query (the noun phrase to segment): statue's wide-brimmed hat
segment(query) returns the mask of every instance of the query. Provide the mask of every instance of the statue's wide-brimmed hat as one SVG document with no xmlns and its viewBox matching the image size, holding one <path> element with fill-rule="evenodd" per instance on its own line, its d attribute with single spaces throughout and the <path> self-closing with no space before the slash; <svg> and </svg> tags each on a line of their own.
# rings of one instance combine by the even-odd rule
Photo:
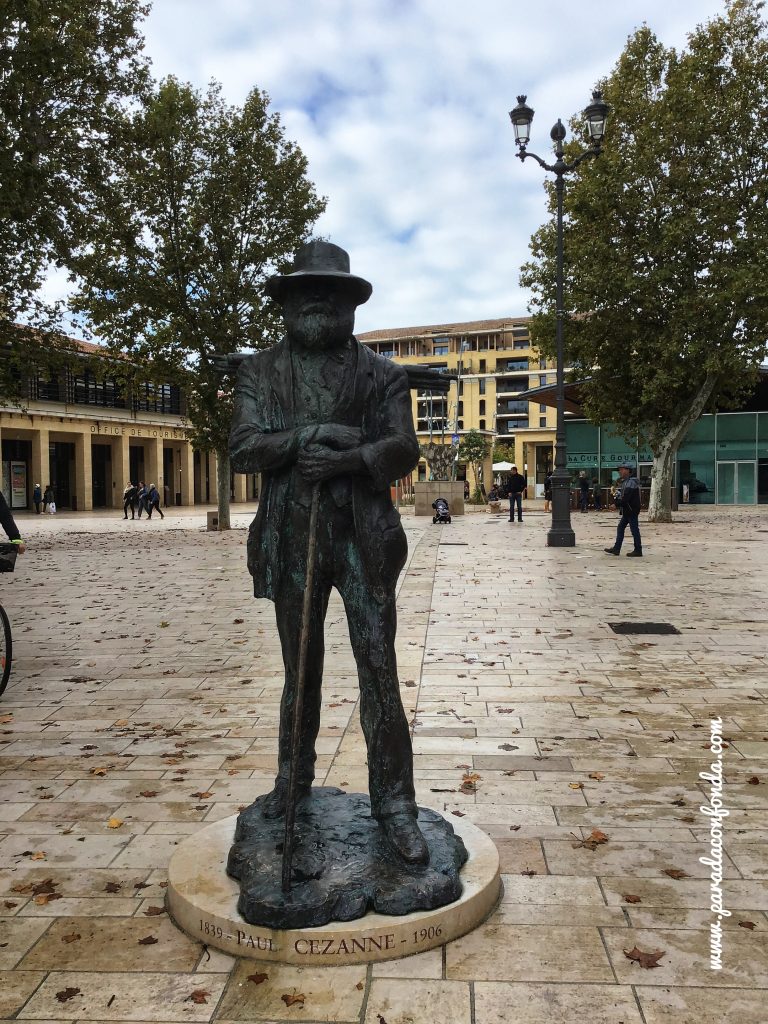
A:
<svg viewBox="0 0 768 1024">
<path fill-rule="evenodd" d="M 337 245 L 321 240 L 313 240 L 303 245 L 296 254 L 291 273 L 273 276 L 266 281 L 265 288 L 267 294 L 276 301 L 282 302 L 288 290 L 307 282 L 313 278 L 333 279 L 344 283 L 359 305 L 367 301 L 372 292 L 372 285 L 364 279 L 350 273 L 350 261 L 348 253 Z"/>
</svg>

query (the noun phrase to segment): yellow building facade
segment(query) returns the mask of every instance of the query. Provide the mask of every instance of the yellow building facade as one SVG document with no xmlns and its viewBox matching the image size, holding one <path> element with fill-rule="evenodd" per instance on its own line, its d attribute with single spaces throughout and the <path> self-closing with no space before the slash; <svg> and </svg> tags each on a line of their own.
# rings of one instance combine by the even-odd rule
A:
<svg viewBox="0 0 768 1024">
<path fill-rule="evenodd" d="M 147 383 L 138 385 L 128 397 L 110 377 L 92 376 L 84 359 L 83 368 L 66 369 L 53 376 L 42 375 L 27 382 L 27 397 L 17 406 L 0 402 L 0 472 L 3 494 L 13 510 L 32 509 L 34 485 L 52 486 L 57 508 L 84 511 L 100 508 L 123 508 L 122 494 L 127 482 L 155 483 L 165 506 L 217 503 L 216 458 L 214 454 L 195 450 L 188 436 L 183 393 L 174 385 Z M 252 500 L 258 483 L 253 475 L 232 474 L 230 490 L 233 502 Z M 79 342 L 84 354 L 100 353 L 98 347 Z"/>
<path fill-rule="evenodd" d="M 458 374 L 460 379 L 452 385 L 448 396 L 413 392 L 413 413 L 420 444 L 450 444 L 454 435 L 461 437 L 473 429 L 486 436 L 492 444 L 514 445 L 516 463 L 528 480 L 530 497 L 543 494 L 544 480 L 552 468 L 556 420 L 555 411 L 546 405 L 522 400 L 518 396 L 530 388 L 555 383 L 554 364 L 540 356 L 531 344 L 528 316 L 375 331 L 358 335 L 358 341 L 398 363 L 416 365 Z M 491 455 L 484 470 L 486 486 L 491 477 Z M 423 459 L 418 474 L 424 478 L 429 472 Z M 471 487 L 475 484 L 468 469 Z"/>
</svg>

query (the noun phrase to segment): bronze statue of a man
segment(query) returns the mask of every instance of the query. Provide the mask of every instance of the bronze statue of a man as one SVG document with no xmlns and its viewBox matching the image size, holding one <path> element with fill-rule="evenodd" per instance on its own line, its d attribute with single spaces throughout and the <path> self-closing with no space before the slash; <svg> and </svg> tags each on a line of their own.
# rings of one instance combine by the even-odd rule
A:
<svg viewBox="0 0 768 1024">
<path fill-rule="evenodd" d="M 396 611 L 395 586 L 408 552 L 405 535 L 390 496 L 390 482 L 410 472 L 419 458 L 406 371 L 359 344 L 353 336 L 355 307 L 368 300 L 373 287 L 350 271 L 348 254 L 336 245 L 317 240 L 305 244 L 296 255 L 292 272 L 267 281 L 267 294 L 281 305 L 287 336 L 278 344 L 244 359 L 238 374 L 230 450 L 235 471 L 264 475 L 259 507 L 248 538 L 248 566 L 253 578 L 255 596 L 274 600 L 285 668 L 285 685 L 281 704 L 278 771 L 273 791 L 259 801 L 265 818 L 280 818 L 286 811 L 290 762 L 292 713 L 295 699 L 312 493 L 320 482 L 318 529 L 297 779 L 299 797 L 307 796 L 314 778 L 315 742 L 319 730 L 324 649 L 324 623 L 331 587 L 336 587 L 344 602 L 361 691 L 361 721 L 368 748 L 370 807 L 395 851 L 408 863 L 427 864 L 430 852 L 417 822 L 410 733 L 400 697 L 395 654 Z"/>
</svg>

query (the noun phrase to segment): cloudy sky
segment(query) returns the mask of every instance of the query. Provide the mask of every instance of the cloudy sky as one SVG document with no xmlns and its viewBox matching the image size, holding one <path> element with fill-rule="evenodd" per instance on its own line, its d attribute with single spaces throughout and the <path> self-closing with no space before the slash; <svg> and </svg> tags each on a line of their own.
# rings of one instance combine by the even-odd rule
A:
<svg viewBox="0 0 768 1024">
<path fill-rule="evenodd" d="M 667 45 L 681 46 L 696 24 L 724 10 L 721 0 L 583 0 L 579 2 L 484 0 L 155 0 L 144 32 L 157 77 L 172 73 L 203 88 L 211 77 L 222 82 L 227 100 L 239 103 L 254 85 L 267 91 L 291 138 L 308 156 L 309 174 L 329 204 L 315 230 L 350 250 L 354 270 L 373 282 L 373 297 L 358 311 L 357 331 L 526 314 L 528 297 L 517 281 L 531 234 L 545 218 L 543 173 L 533 161 L 518 162 L 508 112 L 522 92 L 536 111 L 530 149 L 546 156 L 551 125 L 585 107 L 596 80 L 610 71 L 632 31 L 645 21 Z"/>
</svg>

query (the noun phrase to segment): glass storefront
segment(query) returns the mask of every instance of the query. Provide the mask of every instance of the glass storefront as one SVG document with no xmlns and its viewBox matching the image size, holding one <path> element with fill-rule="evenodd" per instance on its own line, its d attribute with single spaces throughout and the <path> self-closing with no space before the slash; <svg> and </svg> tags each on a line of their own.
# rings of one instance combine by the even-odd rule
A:
<svg viewBox="0 0 768 1024">
<path fill-rule="evenodd" d="M 699 504 L 745 504 L 768 503 L 768 412 L 736 412 L 705 415 L 692 426 L 679 449 L 675 471 L 675 484 L 679 489 L 679 500 Z M 568 464 L 574 486 L 582 469 L 591 480 L 597 477 L 604 488 L 618 479 L 618 466 L 626 460 L 637 465 L 641 485 L 650 486 L 652 453 L 628 442 L 611 424 L 596 426 L 583 421 L 566 421 Z"/>
</svg>

